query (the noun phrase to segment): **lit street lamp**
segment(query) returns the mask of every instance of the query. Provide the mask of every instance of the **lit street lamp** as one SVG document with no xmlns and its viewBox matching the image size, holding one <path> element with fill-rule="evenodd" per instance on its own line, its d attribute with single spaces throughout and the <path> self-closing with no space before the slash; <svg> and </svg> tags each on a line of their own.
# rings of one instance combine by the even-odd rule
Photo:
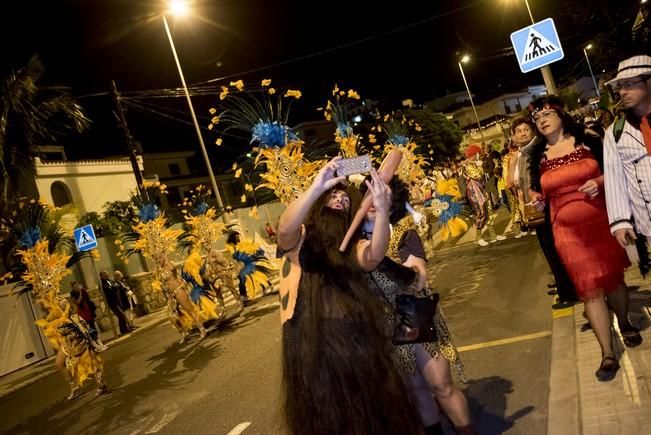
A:
<svg viewBox="0 0 651 435">
<path fill-rule="evenodd" d="M 226 224 L 228 221 L 218 187 L 209 158 L 190 96 L 184 77 L 180 62 L 177 54 L 167 19 L 166 14 L 163 14 L 163 21 L 182 84 L 189 108 L 200 146 L 208 171 L 209 176 L 215 196 L 218 208 L 221 213 L 222 219 Z M 186 2 L 182 0 L 174 0 L 169 3 L 169 9 L 167 13 L 179 17 L 186 15 L 190 11 Z"/>
<path fill-rule="evenodd" d="M 467 63 L 470 59 L 469 55 L 464 55 L 458 63 L 459 68 L 467 91 L 468 95 L 475 117 L 480 133 L 482 140 L 482 148 L 487 145 L 478 115 L 472 97 L 465 75 L 463 68 L 462 63 Z"/>
<path fill-rule="evenodd" d="M 596 92 L 597 96 L 600 97 L 600 93 L 591 65 L 588 55 L 587 51 L 591 49 L 592 48 L 592 44 L 588 44 L 587 46 L 583 48 L 583 50 L 589 69 L 592 79 Z"/>
</svg>

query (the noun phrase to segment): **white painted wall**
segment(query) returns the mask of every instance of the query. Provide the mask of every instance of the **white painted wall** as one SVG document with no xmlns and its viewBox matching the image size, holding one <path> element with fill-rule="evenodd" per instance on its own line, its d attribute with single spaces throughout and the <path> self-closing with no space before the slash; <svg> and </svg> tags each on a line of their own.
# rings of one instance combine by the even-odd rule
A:
<svg viewBox="0 0 651 435">
<path fill-rule="evenodd" d="M 104 203 L 119 200 L 128 200 L 130 192 L 136 188 L 136 181 L 129 160 L 72 161 L 50 162 L 45 163 L 36 158 L 36 169 L 37 173 L 36 182 L 40 198 L 49 203 L 53 203 L 51 188 L 52 184 L 58 181 L 64 183 L 70 191 L 72 201 L 77 207 L 81 215 L 91 211 L 100 212 Z"/>
<path fill-rule="evenodd" d="M 35 317 L 30 299 L 28 294 L 19 295 L 10 293 L 13 285 L 0 286 L 0 376 L 42 360 L 55 353 L 42 335 L 35 324 Z"/>
</svg>

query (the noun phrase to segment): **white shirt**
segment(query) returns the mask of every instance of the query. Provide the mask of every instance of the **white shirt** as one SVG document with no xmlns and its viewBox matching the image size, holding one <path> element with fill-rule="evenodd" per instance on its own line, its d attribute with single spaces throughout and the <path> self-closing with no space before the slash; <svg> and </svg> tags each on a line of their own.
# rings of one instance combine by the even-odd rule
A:
<svg viewBox="0 0 651 435">
<path fill-rule="evenodd" d="M 612 124 L 606 132 L 604 143 L 604 179 L 607 208 L 611 233 L 623 228 L 634 228 L 630 217 L 634 219 L 636 231 L 646 236 L 651 236 L 651 156 L 648 155 L 641 132 L 626 122 L 619 142 L 615 142 Z"/>
</svg>

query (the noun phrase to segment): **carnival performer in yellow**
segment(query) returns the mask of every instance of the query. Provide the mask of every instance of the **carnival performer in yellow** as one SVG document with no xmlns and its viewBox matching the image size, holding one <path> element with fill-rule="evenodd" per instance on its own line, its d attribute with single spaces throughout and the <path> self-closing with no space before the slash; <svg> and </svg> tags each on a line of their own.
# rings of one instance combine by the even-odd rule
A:
<svg viewBox="0 0 651 435">
<path fill-rule="evenodd" d="M 158 193 L 166 193 L 165 184 L 145 182 L 143 189 L 132 196 L 132 200 L 138 209 L 137 223 L 132 226 L 133 232 L 124 235 L 121 244 L 124 250 L 124 261 L 131 254 L 138 252 L 154 261 L 155 268 L 153 274 L 152 286 L 154 290 L 163 292 L 166 297 L 168 315 L 172 324 L 181 334 L 181 342 L 183 344 L 194 324 L 199 329 L 201 340 L 205 337 L 207 332 L 200 317 L 200 313 L 192 302 L 188 293 L 187 285 L 176 266 L 171 262 L 170 255 L 177 249 L 177 239 L 183 231 L 167 228 L 167 220 L 154 201 Z"/>
<path fill-rule="evenodd" d="M 468 230 L 468 226 L 464 220 L 459 217 L 463 209 L 463 205 L 460 201 L 461 196 L 459 190 L 458 184 L 456 179 L 441 179 L 437 182 L 435 195 L 431 198 L 425 201 L 424 205 L 428 208 L 436 219 L 441 223 L 440 236 L 441 240 L 445 241 L 452 237 L 458 237 Z"/>
<path fill-rule="evenodd" d="M 180 246 L 190 252 L 183 266 L 183 278 L 193 286 L 190 295 L 192 302 L 196 304 L 200 312 L 201 317 L 206 320 L 223 318 L 227 312 L 222 291 L 224 289 L 234 295 L 240 309 L 244 306 L 237 292 L 230 285 L 228 275 L 233 275 L 233 262 L 226 261 L 224 255 L 217 251 L 214 244 L 226 233 L 226 225 L 216 220 L 216 210 L 208 205 L 207 201 L 212 191 L 201 184 L 194 189 L 188 192 L 188 196 L 183 201 L 183 212 L 185 220 L 183 233 L 179 239 Z"/>
<path fill-rule="evenodd" d="M 22 287 L 22 291 L 31 291 L 45 316 L 36 322 L 57 352 L 55 364 L 70 386 L 69 400 L 79 396 L 84 381 L 92 376 L 97 384 L 96 396 L 105 393 L 109 390 L 103 380 L 102 360 L 98 354 L 99 346 L 91 339 L 86 322 L 72 314 L 69 301 L 60 296 L 61 279 L 70 273 L 68 268 L 82 257 L 84 253 L 67 254 L 72 250 L 72 238 L 65 235 L 51 214 L 48 207 L 36 201 L 22 206 L 9 224 L 16 241 L 17 253 L 21 258 L 21 280 L 15 287 Z"/>
</svg>

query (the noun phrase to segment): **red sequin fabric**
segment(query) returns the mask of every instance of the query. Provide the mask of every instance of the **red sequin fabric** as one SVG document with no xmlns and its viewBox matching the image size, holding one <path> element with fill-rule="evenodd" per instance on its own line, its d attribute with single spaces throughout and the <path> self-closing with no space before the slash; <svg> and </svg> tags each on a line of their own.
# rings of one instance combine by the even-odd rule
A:
<svg viewBox="0 0 651 435">
<path fill-rule="evenodd" d="M 630 265 L 624 251 L 610 232 L 603 188 L 594 199 L 579 190 L 587 181 L 595 179 L 601 176 L 599 165 L 591 151 L 582 147 L 562 157 L 550 159 L 541 162 L 541 187 L 550 207 L 552 227 L 555 245 L 559 256 L 576 288 L 578 296 L 583 300 L 595 298 L 614 290 L 623 283 L 623 270 Z"/>
</svg>

